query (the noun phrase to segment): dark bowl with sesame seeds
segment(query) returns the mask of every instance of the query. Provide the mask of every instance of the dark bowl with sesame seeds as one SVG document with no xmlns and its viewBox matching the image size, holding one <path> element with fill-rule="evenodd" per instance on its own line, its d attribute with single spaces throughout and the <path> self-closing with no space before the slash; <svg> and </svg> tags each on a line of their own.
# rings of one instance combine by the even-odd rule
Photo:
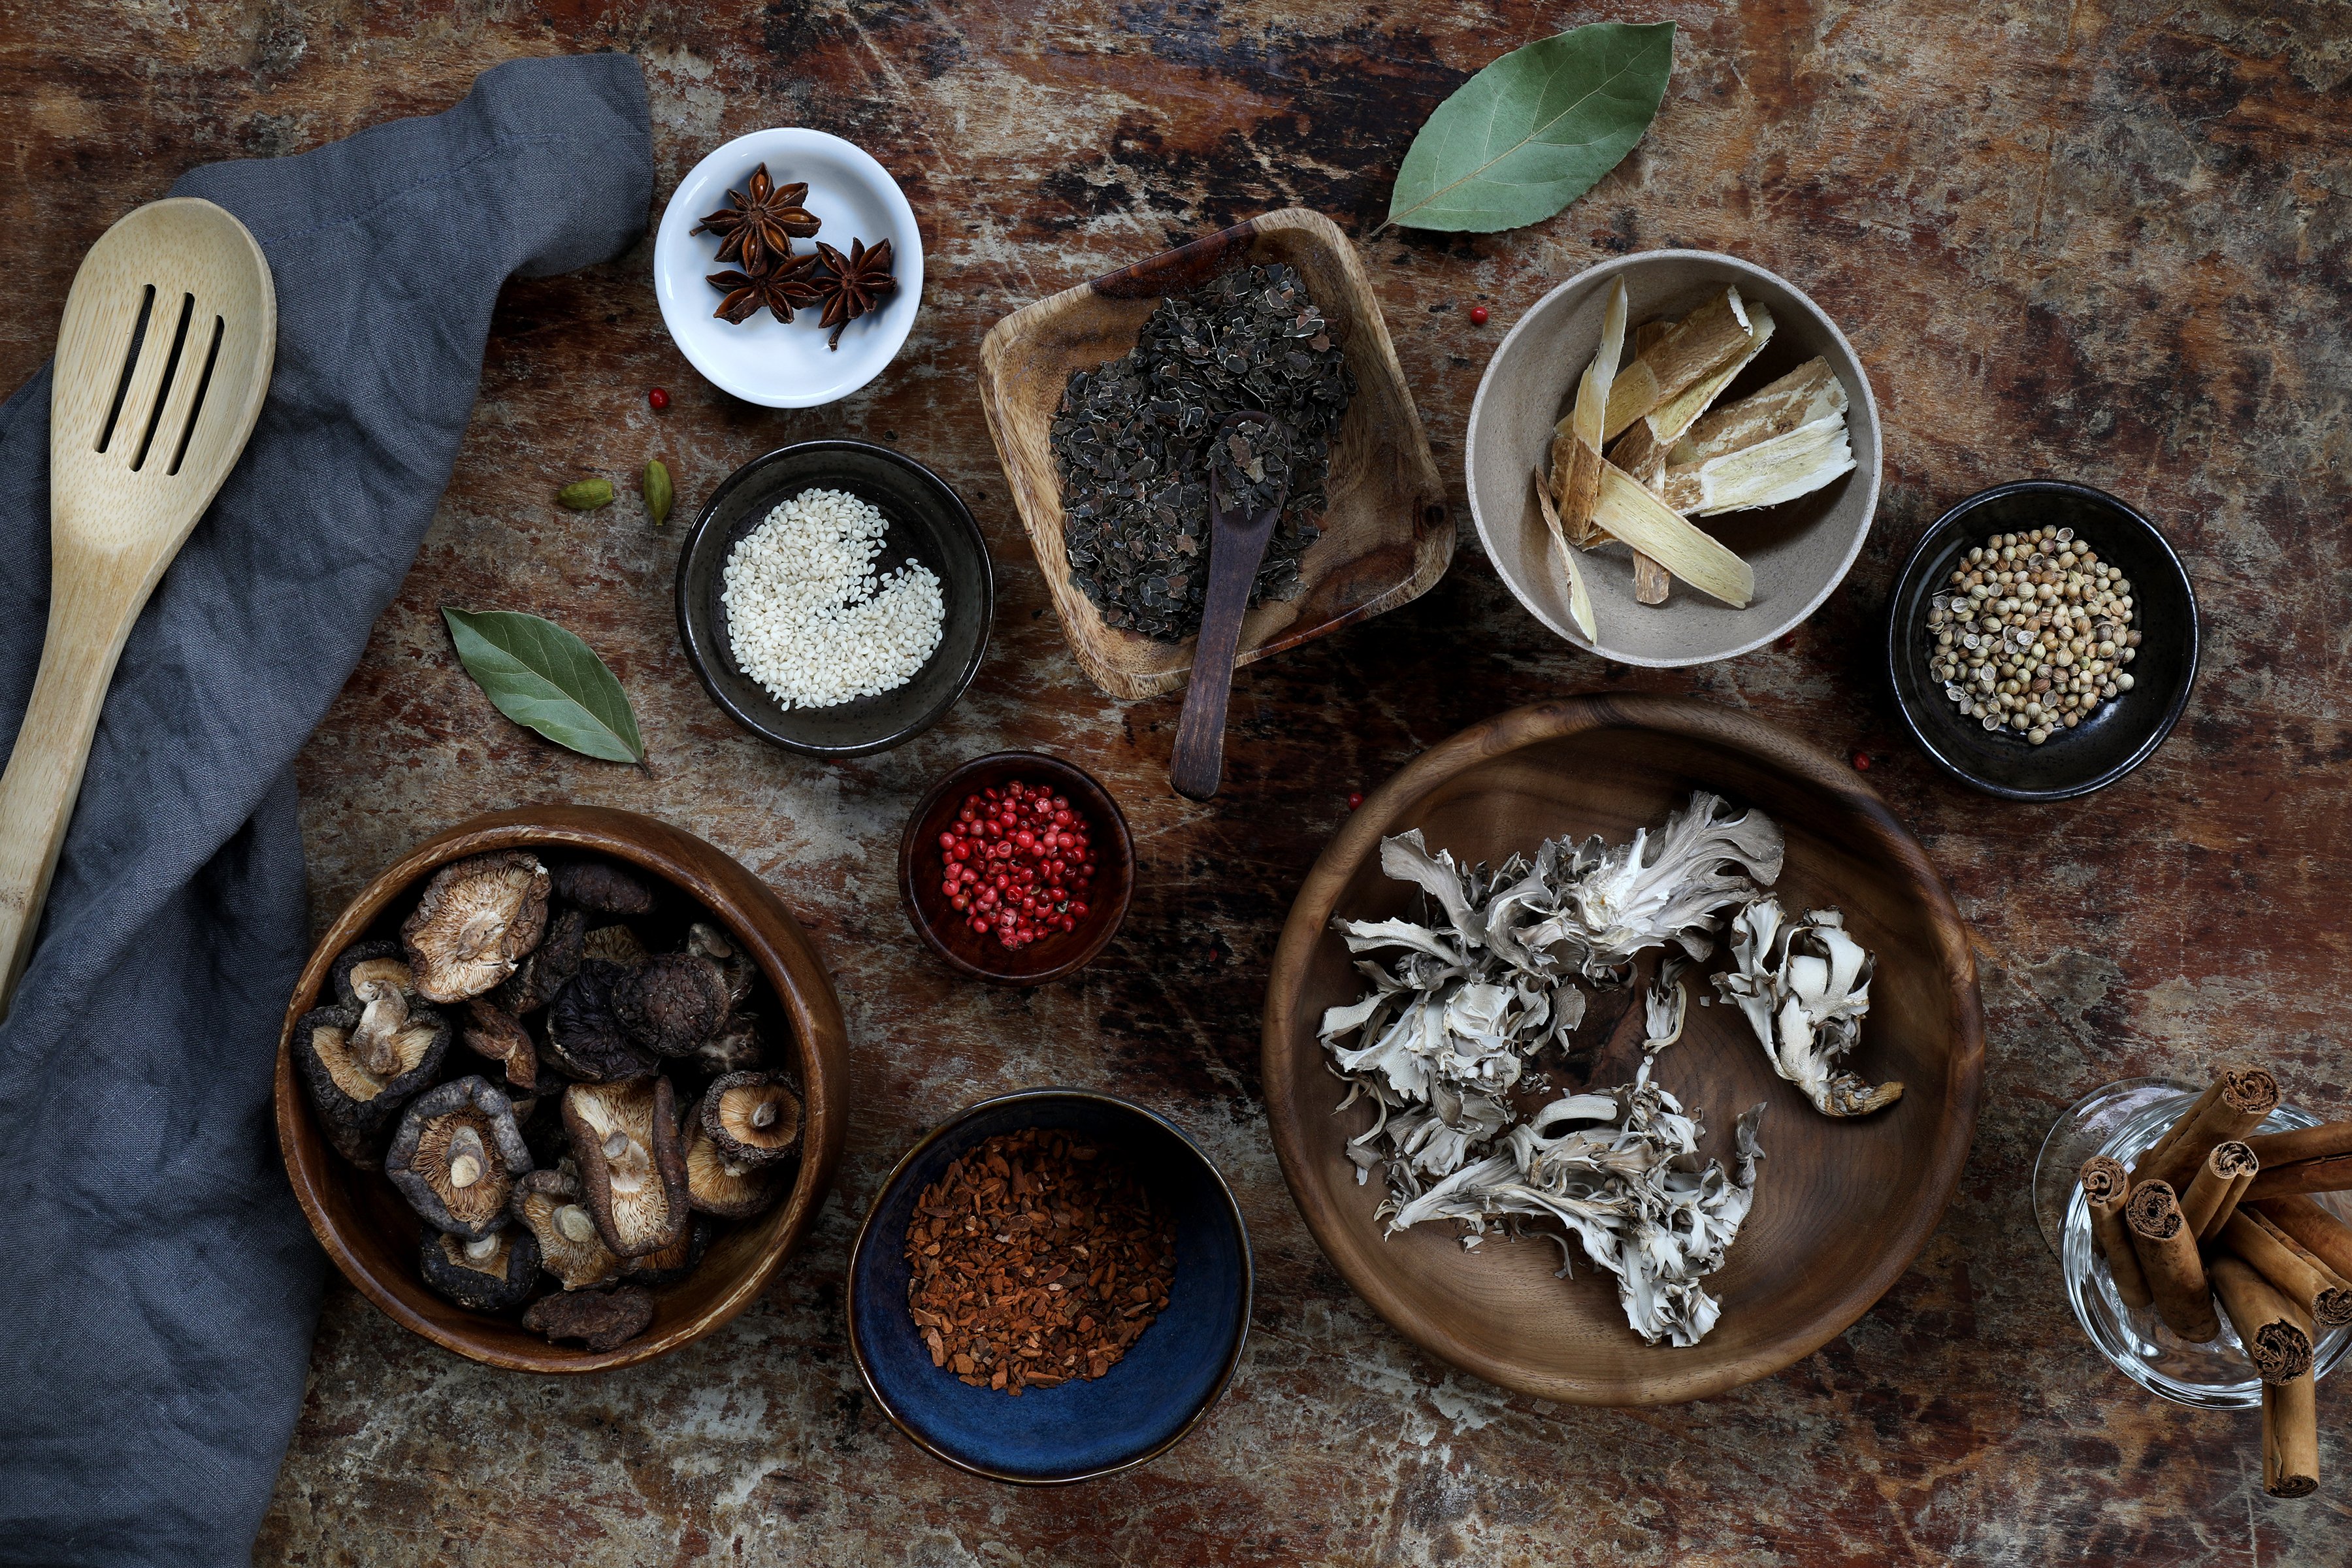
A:
<svg viewBox="0 0 2352 1568">
<path fill-rule="evenodd" d="M 1988 794 L 2017 801 L 2054 801 L 2087 795 L 2121 780 L 2154 754 L 2185 711 L 2196 677 L 2200 638 L 2200 616 L 2187 568 L 2152 521 L 2120 499 L 2086 485 L 2039 479 L 2003 484 L 1961 500 L 1929 527 L 1914 548 L 1889 598 L 1885 635 L 1886 677 L 1905 724 L 1930 759 L 1954 778 Z M 2074 728 L 2053 728 L 2041 745 L 1961 711 L 1935 671 L 1929 610 L 1973 547 L 1983 545 L 1990 535 L 2062 527 L 2124 575 L 2140 641 L 2128 666 L 2131 686 L 2088 711 Z"/>
<path fill-rule="evenodd" d="M 1255 1277 L 1246 1227 L 1232 1191 L 1207 1155 L 1173 1121 L 1139 1104 L 1095 1090 L 1043 1087 L 984 1100 L 944 1121 L 900 1158 L 866 1217 L 851 1258 L 846 1306 L 854 1360 L 877 1405 L 908 1438 L 940 1460 L 970 1473 L 1014 1485 L 1047 1486 L 1096 1479 L 1144 1464 L 1179 1443 L 1213 1406 L 1234 1376 L 1247 1336 Z M 1173 1265 L 1163 1306 L 1105 1373 L 1010 1393 L 965 1382 L 935 1354 L 910 1313 L 909 1230 L 925 1191 L 986 1140 L 1032 1128 L 1067 1131 L 1124 1163 L 1172 1237 Z"/>
</svg>

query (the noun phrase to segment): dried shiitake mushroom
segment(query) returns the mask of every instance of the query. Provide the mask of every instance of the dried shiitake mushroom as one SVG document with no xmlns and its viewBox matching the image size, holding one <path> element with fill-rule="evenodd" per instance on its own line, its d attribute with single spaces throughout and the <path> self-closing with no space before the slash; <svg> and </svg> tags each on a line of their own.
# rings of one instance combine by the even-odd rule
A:
<svg viewBox="0 0 2352 1568">
<path fill-rule="evenodd" d="M 397 943 L 386 941 L 359 943 L 341 953 L 331 970 L 331 984 L 343 1006 L 356 1011 L 359 1018 L 347 1041 L 352 1056 L 375 1076 L 398 1075 L 401 1062 L 415 1059 L 424 1047 L 414 1037 L 419 1034 L 430 1035 L 446 1028 L 438 1012 L 421 999 L 415 976 Z"/>
<path fill-rule="evenodd" d="M 579 908 L 609 915 L 641 915 L 652 912 L 656 906 L 654 888 L 635 873 L 601 858 L 560 861 L 551 870 L 555 896 Z"/>
<path fill-rule="evenodd" d="M 488 998 L 478 996 L 467 1002 L 467 1019 L 461 1035 L 466 1047 L 479 1055 L 501 1064 L 508 1087 L 528 1093 L 536 1087 L 538 1063 L 536 1044 L 520 1021 Z M 518 1108 L 518 1117 L 527 1114 Z"/>
<path fill-rule="evenodd" d="M 510 1205 L 513 1218 L 530 1231 L 539 1245 L 542 1267 L 558 1279 L 566 1291 L 592 1288 L 617 1278 L 622 1262 L 604 1246 L 573 1171 L 563 1168 L 536 1170 L 518 1183 Z"/>
<path fill-rule="evenodd" d="M 757 966 L 723 931 L 710 922 L 698 921 L 690 924 L 685 951 L 717 963 L 725 978 L 730 1005 L 740 1006 L 749 996 L 758 975 Z"/>
<path fill-rule="evenodd" d="M 625 968 L 633 968 L 644 963 L 651 956 L 648 948 L 634 930 L 626 925 L 614 924 L 596 928 L 587 931 L 583 940 L 583 955 Z"/>
<path fill-rule="evenodd" d="M 541 1333 L 551 1341 L 575 1340 L 595 1353 L 612 1350 L 642 1333 L 653 1319 L 654 1302 L 647 1291 L 633 1285 L 604 1290 L 583 1290 L 543 1297 L 526 1310 L 521 1320 L 523 1326 Z"/>
<path fill-rule="evenodd" d="M 430 1001 L 450 1004 L 486 992 L 509 977 L 544 933 L 551 878 L 535 855 L 515 849 L 473 857 L 443 868 L 427 884 L 416 909 L 402 925 L 401 935 L 422 994 Z"/>
<path fill-rule="evenodd" d="M 739 1012 L 731 1016 L 718 1032 L 698 1045 L 691 1057 L 696 1067 L 716 1077 L 757 1069 L 764 1061 L 764 1048 L 753 1016 Z"/>
<path fill-rule="evenodd" d="M 684 1227 L 688 1212 L 687 1175 L 678 1136 L 674 1094 L 667 1078 L 656 1077 L 629 1083 L 577 1083 L 565 1091 L 563 1111 L 583 1195 L 605 1246 L 621 1258 L 639 1257 L 669 1247 Z"/>
<path fill-rule="evenodd" d="M 517 1179 L 531 1172 L 532 1163 L 505 1094 L 479 1076 L 467 1076 L 422 1094 L 409 1104 L 385 1160 L 384 1171 L 415 1209 L 434 1226 L 468 1239 L 490 1235 L 507 1223 L 509 1201 Z"/>
<path fill-rule="evenodd" d="M 550 1005 L 547 1024 L 547 1046 L 560 1066 L 572 1076 L 588 1081 L 621 1081 L 652 1076 L 657 1063 L 633 1042 L 614 1008 L 614 989 L 630 973 L 620 965 L 589 957 Z"/>
<path fill-rule="evenodd" d="M 379 1075 L 360 1061 L 349 1044 L 361 1021 L 360 1010 L 338 1006 L 315 1009 L 297 1021 L 291 1041 L 306 1088 L 331 1142 L 340 1153 L 366 1170 L 381 1165 L 386 1131 L 407 1102 L 429 1085 L 439 1069 L 452 1033 L 445 1025 L 431 1030 L 411 1030 L 394 1037 L 400 1052 L 390 1071 Z"/>
<path fill-rule="evenodd" d="M 763 1165 L 788 1156 L 797 1147 L 802 1123 L 802 1103 L 781 1075 L 746 1072 L 725 1076 L 711 1084 L 700 1102 L 698 1119 L 702 1131 L 730 1163 L 740 1166 Z"/>
<path fill-rule="evenodd" d="M 535 1237 L 526 1228 L 509 1226 L 490 1235 L 469 1240 L 427 1226 L 423 1228 L 420 1245 L 420 1270 L 426 1284 L 441 1295 L 463 1306 L 484 1311 L 499 1311 L 526 1300 L 537 1283 L 541 1255 Z"/>
<path fill-rule="evenodd" d="M 565 910 L 550 916 L 541 942 L 520 963 L 514 973 L 497 987 L 493 994 L 499 1005 L 518 1017 L 547 1005 L 577 971 L 583 956 L 587 917 L 579 910 Z"/>
<path fill-rule="evenodd" d="M 710 960 L 686 952 L 654 956 L 615 983 L 612 996 L 614 1011 L 635 1042 L 672 1058 L 688 1053 L 720 1027 L 729 1008 L 728 989 L 719 967 Z"/>
<path fill-rule="evenodd" d="M 689 1205 L 695 1211 L 725 1218 L 744 1218 L 770 1207 L 780 1190 L 782 1168 L 775 1163 L 750 1164 L 734 1163 L 708 1133 L 700 1105 L 688 1111 L 685 1159 Z"/>
<path fill-rule="evenodd" d="M 715 1228 L 712 1221 L 704 1215 L 692 1215 L 676 1241 L 661 1250 L 625 1261 L 623 1275 L 627 1281 L 653 1289 L 677 1283 L 688 1277 L 698 1264 L 708 1247 Z"/>
</svg>

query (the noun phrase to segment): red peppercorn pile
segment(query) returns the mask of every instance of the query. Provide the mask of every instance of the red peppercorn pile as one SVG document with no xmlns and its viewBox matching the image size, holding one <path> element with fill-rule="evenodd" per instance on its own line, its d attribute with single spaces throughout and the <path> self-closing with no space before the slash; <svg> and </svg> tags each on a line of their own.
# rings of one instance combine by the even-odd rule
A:
<svg viewBox="0 0 2352 1568">
<path fill-rule="evenodd" d="M 1103 1376 L 1166 1307 L 1174 1270 L 1174 1238 L 1130 1169 L 1074 1133 L 1033 1128 L 988 1139 L 954 1163 L 920 1196 L 906 1237 L 909 1311 L 936 1364 L 970 1384 L 1008 1391 Z"/>
<path fill-rule="evenodd" d="M 943 860 L 940 893 L 974 932 L 990 935 L 1007 950 L 1015 950 L 1058 931 L 1072 931 L 1089 911 L 1085 897 L 1096 869 L 1090 824 L 1068 799 L 1043 785 L 1014 781 L 972 793 L 961 803 L 956 820 L 936 840 Z"/>
</svg>

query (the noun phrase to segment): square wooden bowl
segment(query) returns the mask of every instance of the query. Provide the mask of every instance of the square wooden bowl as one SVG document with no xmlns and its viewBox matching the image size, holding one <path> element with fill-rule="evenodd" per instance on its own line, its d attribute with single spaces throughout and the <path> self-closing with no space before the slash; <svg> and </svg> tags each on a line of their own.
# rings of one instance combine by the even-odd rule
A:
<svg viewBox="0 0 2352 1568">
<path fill-rule="evenodd" d="M 1105 625 L 1091 600 L 1072 582 L 1066 552 L 1059 482 L 1047 437 L 1068 376 L 1128 353 L 1158 301 L 1234 268 L 1276 261 L 1297 269 L 1335 331 L 1359 384 L 1331 453 L 1322 532 L 1301 561 L 1299 594 L 1251 610 L 1244 624 L 1236 663 L 1244 664 L 1408 603 L 1434 585 L 1449 566 L 1455 540 L 1440 477 L 1360 257 L 1345 235 L 1327 218 L 1305 209 L 1286 209 L 1249 220 L 1027 306 L 994 324 L 982 343 L 981 389 L 986 418 L 1015 503 L 1073 652 L 1088 676 L 1112 698 L 1135 700 L 1183 686 L 1193 657 L 1194 639 L 1173 645 Z"/>
</svg>

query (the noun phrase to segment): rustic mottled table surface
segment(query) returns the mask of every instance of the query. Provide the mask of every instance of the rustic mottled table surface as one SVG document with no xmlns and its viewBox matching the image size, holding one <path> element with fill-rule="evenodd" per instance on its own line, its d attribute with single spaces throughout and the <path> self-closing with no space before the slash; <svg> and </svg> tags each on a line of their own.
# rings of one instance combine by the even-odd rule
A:
<svg viewBox="0 0 2352 1568">
<path fill-rule="evenodd" d="M 300 770 L 318 919 L 404 846 L 480 809 L 564 796 L 653 811 L 709 837 L 782 889 L 830 956 L 854 1037 L 855 1119 L 834 1205 L 768 1297 L 714 1339 L 647 1368 L 578 1383 L 492 1374 L 401 1332 L 337 1282 L 318 1336 L 309 1398 L 257 1553 L 266 1563 L 1850 1562 L 1903 1559 L 2342 1562 L 2352 1479 L 2346 1389 L 2323 1390 L 2322 1494 L 2295 1504 L 2263 1500 L 2253 1417 L 2200 1416 L 2147 1397 L 2096 1360 L 2075 1329 L 2028 1208 L 2027 1178 L 2042 1130 L 2079 1092 L 2123 1074 L 2196 1070 L 2222 1049 L 2258 1048 L 2306 1105 L 2352 1108 L 2343 873 L 2352 868 L 2347 651 L 2352 16 L 2333 4 L 1664 4 L 1684 30 L 1664 111 L 1628 163 L 1558 220 L 1499 237 L 1370 237 L 1412 127 L 1465 76 L 1502 49 L 1611 12 L 1573 5 L 709 3 L 0 0 L 1 216 L 14 307 L 0 322 L 0 380 L 13 386 L 45 356 L 72 268 L 107 222 L 200 160 L 294 153 L 384 118 L 446 108 L 481 68 L 519 54 L 623 48 L 647 68 L 661 195 L 719 139 L 771 123 L 818 125 L 866 145 L 905 184 L 929 243 L 924 310 L 902 357 L 863 395 L 811 414 L 772 414 L 716 395 L 669 346 L 647 280 L 647 247 L 594 272 L 510 288 L 494 323 L 475 423 L 416 568 Z M 1749 709 L 1873 764 L 1871 777 L 1929 845 L 1975 927 L 1990 1027 L 1988 1095 L 1973 1155 L 1944 1226 L 1895 1289 L 1849 1332 L 1785 1373 L 1714 1402 L 1644 1412 L 1551 1408 L 1452 1374 L 1383 1326 L 1324 1263 L 1292 1209 L 1262 1124 L 1255 1016 L 1289 892 L 1357 789 L 1465 723 L 1537 697 L 1592 689 L 1685 692 Z M 1226 795 L 1202 807 L 1164 788 L 1176 700 L 1114 705 L 1077 675 L 1009 508 L 972 385 L 981 333 L 1014 306 L 1236 216 L 1295 203 L 1329 213 L 1360 239 L 1461 518 L 1462 425 L 1487 352 L 1523 307 L 1597 256 L 1675 244 L 1731 249 L 1792 278 L 1843 322 L 1865 358 L 1887 422 L 1886 502 L 1846 587 L 1787 646 L 1695 672 L 1637 674 L 1570 653 L 1519 611 L 1474 547 L 1417 605 L 1246 671 L 1237 682 Z M 1074 1491 L 1024 1494 L 962 1479 L 901 1439 L 865 1397 L 844 1345 L 840 1284 L 856 1218 L 916 1131 L 986 1092 L 1049 1080 L 1108 1086 L 1169 1109 L 1218 1159 L 1240 1192 L 1262 1270 L 1254 1338 L 1232 1393 L 1192 1440 L 1139 1474 Z M 675 544 L 627 504 L 581 517 L 550 505 L 560 481 L 666 458 L 688 509 L 741 460 L 788 440 L 840 433 L 897 443 L 959 486 L 988 529 L 1000 584 L 993 647 L 971 694 L 937 730 L 894 753 L 827 766 L 765 748 L 710 706 L 677 652 L 668 595 Z M 2032 473 L 2107 486 L 2158 517 L 2190 563 L 2209 628 L 2203 680 L 2182 728 L 2148 767 L 2107 794 L 2062 808 L 2009 807 L 1948 784 L 1906 745 L 1872 676 L 1877 611 L 1901 554 L 1943 505 L 1989 483 Z M 890 859 L 901 816 L 929 776 L 1007 744 L 1065 752 L 1112 782 L 1137 830 L 1143 885 L 1124 934 L 1080 980 L 1023 994 L 961 984 L 918 951 L 897 904 Z M 436 611 L 444 602 L 557 615 L 603 651 L 629 688 L 655 757 L 651 777 L 561 753 L 499 719 L 456 665 Z"/>
</svg>

